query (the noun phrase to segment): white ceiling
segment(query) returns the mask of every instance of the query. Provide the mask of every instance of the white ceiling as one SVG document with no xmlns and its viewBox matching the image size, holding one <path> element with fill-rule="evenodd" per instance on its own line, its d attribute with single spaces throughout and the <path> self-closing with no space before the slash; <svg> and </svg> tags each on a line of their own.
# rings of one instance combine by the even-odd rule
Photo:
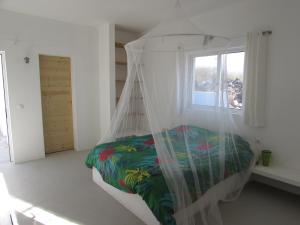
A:
<svg viewBox="0 0 300 225">
<path fill-rule="evenodd" d="M 104 22 L 109 22 L 114 23 L 123 28 L 140 32 L 147 30 L 164 18 L 173 10 L 176 0 L 0 0 L 0 8 L 16 12 L 48 18 L 72 23 L 96 26 Z M 203 12 L 217 8 L 223 7 L 234 2 L 243 1 L 241 0 L 181 0 L 181 3 L 186 13 L 191 16 Z"/>
</svg>

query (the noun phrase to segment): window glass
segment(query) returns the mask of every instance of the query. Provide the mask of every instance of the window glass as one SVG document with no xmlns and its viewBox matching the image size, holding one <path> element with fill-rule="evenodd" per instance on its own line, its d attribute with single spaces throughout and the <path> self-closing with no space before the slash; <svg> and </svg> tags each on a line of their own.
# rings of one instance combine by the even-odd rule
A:
<svg viewBox="0 0 300 225">
<path fill-rule="evenodd" d="M 242 99 L 243 101 L 243 85 L 244 65 L 244 61 L 245 53 L 243 52 L 240 52 L 236 53 L 232 53 L 226 54 L 226 64 L 227 74 L 226 78 L 227 84 L 228 102 L 229 108 L 241 109 L 243 104 Z"/>
<path fill-rule="evenodd" d="M 217 55 L 213 55 L 211 56 L 195 57 L 194 66 L 194 75 L 192 103 L 193 104 L 201 105 L 206 106 L 214 106 L 216 102 L 216 89 L 218 86 L 218 57 Z"/>
<path fill-rule="evenodd" d="M 194 57 L 194 65 L 192 101 L 192 105 L 207 106 L 215 106 L 220 104 L 217 98 L 219 97 L 218 95 L 219 81 L 225 79 L 227 86 L 227 90 L 228 96 L 224 102 L 229 108 L 236 109 L 241 109 L 243 105 L 243 86 L 244 64 L 245 52 L 238 52 L 236 53 L 229 53 L 217 55 L 204 56 Z M 222 76 L 218 69 L 218 65 L 222 65 L 220 61 L 225 56 L 226 62 L 226 73 L 225 77 L 220 77 Z"/>
</svg>

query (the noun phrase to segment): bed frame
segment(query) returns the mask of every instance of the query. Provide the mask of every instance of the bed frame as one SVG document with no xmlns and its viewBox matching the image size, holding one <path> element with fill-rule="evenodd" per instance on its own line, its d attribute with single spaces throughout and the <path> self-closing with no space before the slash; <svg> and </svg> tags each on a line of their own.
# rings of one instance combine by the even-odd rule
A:
<svg viewBox="0 0 300 225">
<path fill-rule="evenodd" d="M 216 185 L 208 190 L 202 197 L 187 208 L 183 211 L 178 212 L 173 216 L 176 218 L 181 218 L 181 213 L 188 213 L 191 215 L 195 215 L 199 212 L 199 208 L 202 209 L 208 206 L 212 198 L 216 198 L 216 202 L 221 201 L 231 201 L 236 199 L 239 195 L 241 191 L 233 191 L 241 189 L 241 184 L 246 183 L 242 181 L 247 181 L 250 175 L 250 171 L 248 174 L 243 173 L 239 173 L 232 176 L 220 182 L 221 185 Z M 143 199 L 137 194 L 132 194 L 124 192 L 110 185 L 104 181 L 101 175 L 95 167 L 93 167 L 92 172 L 93 179 L 96 184 L 122 204 L 122 205 L 130 211 L 146 224 L 149 225 L 160 225 L 159 221 L 156 218 Z"/>
</svg>

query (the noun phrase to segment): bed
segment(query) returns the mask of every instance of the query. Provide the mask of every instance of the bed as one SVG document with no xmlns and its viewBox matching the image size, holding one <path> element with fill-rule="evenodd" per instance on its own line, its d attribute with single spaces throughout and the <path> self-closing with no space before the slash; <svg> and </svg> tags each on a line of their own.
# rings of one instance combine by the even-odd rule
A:
<svg viewBox="0 0 300 225">
<path fill-rule="evenodd" d="M 100 144 L 91 150 L 86 160 L 86 165 L 93 170 L 93 178 L 95 182 L 127 208 L 135 214 L 148 225 L 175 225 L 174 205 L 172 196 L 166 184 L 159 165 L 161 163 L 156 153 L 153 136 L 151 135 L 133 136 L 119 139 L 114 142 Z M 200 160 L 201 168 L 196 168 L 201 172 L 200 176 L 201 190 L 204 194 L 199 201 L 193 194 L 195 194 L 192 183 L 193 179 L 187 181 L 194 202 L 188 209 L 193 212 L 193 208 L 204 207 L 210 192 L 214 192 L 220 187 L 219 183 L 223 183 L 222 187 L 227 186 L 226 190 L 233 190 L 238 187 L 246 173 L 253 162 L 254 154 L 251 150 L 249 143 L 236 134 L 234 137 L 238 151 L 239 163 L 235 163 L 236 158 L 231 152 L 232 147 L 229 142 L 225 148 L 225 170 L 224 174 L 225 180 L 220 179 L 220 174 L 218 174 L 218 151 L 216 138 L 217 134 L 209 130 L 193 126 L 180 126 L 167 131 L 169 136 L 178 148 L 176 153 L 181 165 L 185 166 L 186 155 L 180 151 L 182 143 L 176 143 L 187 129 L 188 129 L 191 136 L 190 149 L 195 156 L 195 160 Z M 209 152 L 214 171 L 214 177 L 210 176 L 207 170 L 207 156 Z M 224 200 L 228 198 L 228 193 L 220 190 L 217 199 Z M 210 140 L 210 146 L 201 144 L 201 138 L 204 136 Z M 189 177 L 189 171 L 186 171 L 186 177 Z"/>
</svg>

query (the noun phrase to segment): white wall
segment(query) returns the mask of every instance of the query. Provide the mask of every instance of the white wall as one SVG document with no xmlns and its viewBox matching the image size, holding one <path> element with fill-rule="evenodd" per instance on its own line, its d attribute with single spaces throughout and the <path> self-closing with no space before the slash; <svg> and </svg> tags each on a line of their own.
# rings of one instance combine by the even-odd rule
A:
<svg viewBox="0 0 300 225">
<path fill-rule="evenodd" d="M 246 35 L 246 32 L 258 29 L 271 29 L 273 33 L 270 39 L 268 83 L 266 108 L 267 108 L 266 128 L 254 129 L 247 127 L 242 127 L 242 134 L 260 139 L 264 147 L 269 148 L 274 151 L 274 163 L 286 167 L 300 169 L 300 150 L 299 146 L 300 134 L 300 107 L 299 102 L 300 91 L 299 84 L 300 86 L 299 58 L 300 46 L 299 42 L 300 38 L 300 13 L 299 15 L 300 3 L 298 0 L 255 0 L 232 5 L 221 9 L 208 12 L 197 16 L 193 20 L 204 32 L 234 37 L 241 37 Z M 243 119 L 239 118 L 241 124 Z"/>
<path fill-rule="evenodd" d="M 6 115 L 6 111 L 4 89 L 3 68 L 2 70 L 2 56 L 0 51 L 0 138 L 3 137 L 7 137 L 7 130 Z"/>
<path fill-rule="evenodd" d="M 99 105 L 98 100 L 101 95 L 98 85 L 112 84 L 111 77 L 102 84 L 101 72 L 114 74 L 112 66 L 113 54 L 109 49 L 101 56 L 101 51 L 106 48 L 102 41 L 114 35 L 111 27 L 100 27 L 98 31 L 92 28 L 74 25 L 2 11 L 0 11 L 0 50 L 5 50 L 7 61 L 10 112 L 12 120 L 11 128 L 15 160 L 17 162 L 43 157 L 44 153 L 42 132 L 41 99 L 39 86 L 38 53 L 68 56 L 72 57 L 72 71 L 74 87 L 74 126 L 77 131 L 75 138 L 78 150 L 90 148 L 98 141 L 100 132 L 99 123 L 103 107 L 108 105 Z M 235 4 L 199 15 L 193 19 L 205 32 L 234 37 L 245 36 L 247 31 L 258 29 L 273 29 L 273 34 L 270 39 L 269 71 L 266 108 L 267 108 L 266 128 L 254 129 L 243 126 L 242 134 L 260 139 L 264 146 L 274 151 L 275 163 L 288 167 L 300 169 L 300 150 L 299 146 L 300 114 L 299 100 L 300 92 L 300 80 L 298 63 L 300 28 L 299 24 L 300 20 L 299 12 L 300 4 L 298 0 L 254 0 Z M 111 58 L 104 64 L 111 66 L 105 71 L 101 66 L 101 57 L 107 57 Z M 26 65 L 22 59 L 28 54 L 31 58 L 31 63 Z M 106 117 L 102 117 L 102 122 L 111 116 L 112 104 Z M 114 99 L 113 86 L 105 91 L 111 92 L 110 99 Z M 110 47 L 115 40 L 106 40 Z M 19 109 L 18 104 L 23 104 L 25 109 Z M 100 68 L 100 78 L 96 75 Z"/>
<path fill-rule="evenodd" d="M 115 103 L 116 99 L 115 90 L 115 52 L 114 48 L 115 44 L 115 26 L 112 24 L 106 23 L 108 24 L 104 24 L 98 28 L 99 36 L 99 79 L 100 77 L 99 83 L 100 87 L 99 92 L 100 100 L 100 104 L 99 108 L 100 112 L 100 123 L 101 137 L 105 137 L 106 133 L 109 131 L 114 110 L 115 110 Z"/>
<path fill-rule="evenodd" d="M 99 96 L 98 87 L 99 83 L 98 72 L 98 34 L 97 30 L 89 27 L 80 26 L 4 11 L 0 10 L 0 50 L 4 50 L 6 54 L 8 86 L 9 92 L 9 104 L 10 108 L 12 141 L 13 153 L 15 162 L 21 162 L 44 157 L 44 148 L 40 86 L 38 54 L 44 54 L 71 57 L 72 71 L 74 124 L 75 146 L 76 150 L 82 150 L 91 148 L 97 143 L 100 134 L 99 123 Z M 23 58 L 28 55 L 31 59 L 29 64 L 25 64 Z M 24 105 L 23 110 L 19 105 Z"/>
<path fill-rule="evenodd" d="M 118 28 L 116 28 L 115 33 L 115 38 L 116 42 L 125 43 L 125 44 L 129 42 L 133 41 L 139 38 L 140 34 L 136 32 L 126 30 Z"/>
</svg>

